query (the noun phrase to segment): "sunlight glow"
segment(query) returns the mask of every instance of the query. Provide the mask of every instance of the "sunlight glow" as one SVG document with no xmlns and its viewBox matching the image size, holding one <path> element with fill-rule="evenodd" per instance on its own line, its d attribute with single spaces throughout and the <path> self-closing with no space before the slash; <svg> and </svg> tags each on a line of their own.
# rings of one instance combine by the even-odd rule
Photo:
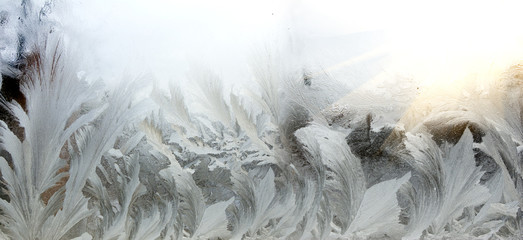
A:
<svg viewBox="0 0 523 240">
<path fill-rule="evenodd" d="M 408 105 L 398 123 L 408 128 L 415 125 L 435 108 L 442 107 L 453 108 L 443 105 L 480 101 L 486 93 L 490 98 L 497 95 L 484 89 L 496 90 L 503 72 L 510 66 L 523 63 L 523 32 L 521 28 L 520 10 L 523 4 L 515 1 L 500 1 L 496 2 L 480 1 L 461 1 L 457 2 L 441 1 L 428 4 L 415 1 L 402 1 L 388 6 L 389 11 L 380 16 L 382 24 L 368 25 L 369 30 L 380 29 L 387 32 L 386 48 L 388 55 L 384 71 L 349 94 L 339 102 L 340 105 L 353 103 L 368 91 L 374 92 L 378 89 L 387 88 L 388 92 L 393 92 L 390 88 L 398 88 L 398 95 L 383 98 L 401 101 L 403 93 L 409 96 L 405 101 Z M 340 13 L 338 21 L 354 21 L 353 15 L 343 17 Z M 391 83 L 390 79 L 399 76 L 404 77 L 401 83 Z M 351 63 L 362 57 L 356 57 L 345 61 Z M 369 16 L 359 16 L 365 20 Z M 341 67 L 342 62 L 334 67 Z M 387 105 L 386 100 L 381 105 Z M 402 90 L 402 83 L 406 88 Z M 393 104 L 389 108 L 396 108 Z"/>
<path fill-rule="evenodd" d="M 495 74 L 510 65 L 518 63 L 523 55 L 523 33 L 521 27 L 520 15 L 517 11 L 522 7 L 521 3 L 506 1 L 493 2 L 477 1 L 462 1 L 449 4 L 436 4 L 423 8 L 408 21 L 400 24 L 393 28 L 391 37 L 392 43 L 393 66 L 401 71 L 409 73 L 418 78 L 423 78 L 423 85 L 440 84 L 448 84 L 460 79 L 470 78 L 471 74 L 477 76 L 476 81 L 481 81 L 484 76 Z"/>
<path fill-rule="evenodd" d="M 464 84 L 455 81 L 468 81 L 468 84 L 484 84 L 509 66 L 522 61 L 523 51 L 523 34 L 520 10 L 523 9 L 523 1 L 449 1 L 425 2 L 405 0 L 401 1 L 350 1 L 330 0 L 318 2 L 310 0 L 303 0 L 295 12 L 295 17 L 301 21 L 301 31 L 308 36 L 336 36 L 368 31 L 381 31 L 386 32 L 385 46 L 369 52 L 385 50 L 389 57 L 385 66 L 387 71 L 401 74 L 415 79 L 420 86 L 447 91 L 460 91 L 455 86 Z M 333 66 L 326 66 L 327 70 L 336 69 L 367 58 L 351 57 Z"/>
</svg>

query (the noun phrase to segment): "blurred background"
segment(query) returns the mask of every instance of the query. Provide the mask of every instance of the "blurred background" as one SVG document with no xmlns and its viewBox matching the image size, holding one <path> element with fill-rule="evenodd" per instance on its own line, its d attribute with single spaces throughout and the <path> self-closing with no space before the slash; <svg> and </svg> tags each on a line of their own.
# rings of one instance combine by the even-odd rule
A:
<svg viewBox="0 0 523 240">
<path fill-rule="evenodd" d="M 474 75 L 492 74 L 523 59 L 523 31 L 520 11 L 523 4 L 519 1 L 421 1 L 407 0 L 389 1 L 383 0 L 357 1 L 328 0 L 324 1 L 302 0 L 275 0 L 257 1 L 225 0 L 221 1 L 199 0 L 190 1 L 168 0 L 150 0 L 146 1 L 130 0 L 76 0 L 66 1 L 58 0 L 53 2 L 52 14 L 84 60 L 82 66 L 91 78 L 103 78 L 110 83 L 125 76 L 152 76 L 160 82 L 175 81 L 184 81 L 186 72 L 196 65 L 211 69 L 227 83 L 248 83 L 251 77 L 249 66 L 255 56 L 268 53 L 281 55 L 289 65 L 296 69 L 305 69 L 308 73 L 325 72 L 351 88 L 356 87 L 383 72 L 406 75 L 426 84 L 439 84 Z M 35 4 L 43 5 L 44 0 L 36 0 Z M 4 57 L 8 51 L 3 48 Z"/>
</svg>

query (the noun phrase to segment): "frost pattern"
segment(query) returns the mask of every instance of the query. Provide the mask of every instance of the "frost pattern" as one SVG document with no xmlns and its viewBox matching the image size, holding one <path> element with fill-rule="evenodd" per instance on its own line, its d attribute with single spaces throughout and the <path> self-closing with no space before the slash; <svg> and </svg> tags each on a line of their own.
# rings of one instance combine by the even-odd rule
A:
<svg viewBox="0 0 523 240">
<path fill-rule="evenodd" d="M 404 109 L 404 115 L 360 104 L 355 98 L 345 97 L 327 76 L 313 77 L 290 70 L 277 55 L 253 63 L 253 73 L 259 86 L 224 92 L 219 76 L 206 69 L 197 69 L 188 76 L 201 90 L 193 96 L 186 96 L 174 82 L 166 92 L 155 85 L 147 98 L 137 97 L 145 83 L 126 78 L 116 90 L 108 91 L 98 82 L 90 83 L 78 76 L 75 55 L 55 34 L 43 35 L 40 29 L 52 26 L 52 21 L 34 20 L 29 13 L 26 18 L 43 25 L 25 29 L 36 47 L 27 49 L 25 74 L 20 75 L 25 104 L 2 97 L 0 103 L 14 120 L 0 121 L 0 169 L 4 186 L 0 203 L 0 237 L 4 239 L 291 239 L 440 239 L 455 238 L 478 239 L 501 239 L 522 237 L 523 179 L 521 105 L 522 66 L 515 66 L 508 70 L 501 84 L 496 82 L 489 93 L 478 91 L 456 100 L 457 106 L 440 105 L 419 109 Z M 498 104 L 484 94 L 498 94 L 502 104 Z M 40 17 L 50 9 L 50 2 L 42 6 Z M 14 125 L 23 129 L 21 136 L 13 131 Z M 376 96 L 377 103 L 389 101 Z M 372 101 L 374 96 L 365 96 L 364 101 Z M 8 74 L 3 66 L 2 75 Z"/>
</svg>

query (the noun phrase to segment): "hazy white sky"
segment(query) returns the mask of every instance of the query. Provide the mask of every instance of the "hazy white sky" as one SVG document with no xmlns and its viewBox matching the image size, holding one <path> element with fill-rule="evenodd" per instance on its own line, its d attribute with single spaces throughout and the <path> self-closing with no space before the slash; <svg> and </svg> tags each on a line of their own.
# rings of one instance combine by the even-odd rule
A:
<svg viewBox="0 0 523 240">
<path fill-rule="evenodd" d="M 523 30 L 520 12 L 522 7 L 519 1 L 433 1 L 429 3 L 425 1 L 403 0 L 394 1 L 380 0 L 361 1 L 325 0 L 265 1 L 233 0 L 218 1 L 206 0 L 180 1 L 176 0 L 72 0 L 67 3 L 63 28 L 81 42 L 80 46 L 88 53 L 88 65 L 95 69 L 105 78 L 119 78 L 123 72 L 130 75 L 153 73 L 160 79 L 181 79 L 190 66 L 196 64 L 208 66 L 228 81 L 238 82 L 249 77 L 247 64 L 252 54 L 269 46 L 278 46 L 295 55 L 295 62 L 302 61 L 305 66 L 318 65 L 325 69 L 343 69 L 360 62 L 370 65 L 384 64 L 378 61 L 368 61 L 384 54 L 389 56 L 387 65 L 399 70 L 422 76 L 438 72 L 449 72 L 477 68 L 472 66 L 491 66 L 494 62 L 501 65 L 521 59 L 523 51 Z M 369 66 L 359 65 L 358 69 L 368 69 Z M 354 78 L 365 76 L 356 74 Z"/>
</svg>

